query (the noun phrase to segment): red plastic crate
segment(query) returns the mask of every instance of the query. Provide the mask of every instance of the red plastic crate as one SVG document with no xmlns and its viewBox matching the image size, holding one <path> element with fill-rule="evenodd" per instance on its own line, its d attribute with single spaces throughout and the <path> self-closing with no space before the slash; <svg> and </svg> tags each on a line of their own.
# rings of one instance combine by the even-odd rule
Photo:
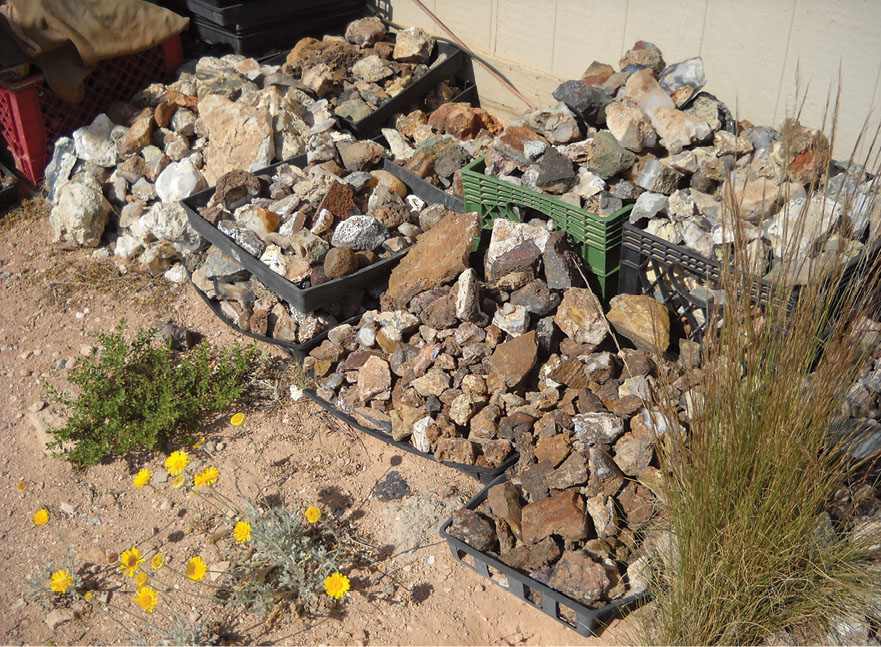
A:
<svg viewBox="0 0 881 647">
<path fill-rule="evenodd" d="M 175 35 L 156 47 L 137 54 L 100 62 L 86 79 L 84 99 L 79 103 L 66 103 L 46 86 L 41 74 L 35 74 L 17 83 L 0 87 L 0 129 L 20 173 L 33 184 L 39 183 L 52 154 L 54 143 L 58 137 L 70 135 L 75 129 L 88 124 L 114 101 L 126 100 L 150 83 L 163 79 L 176 70 L 182 62 L 182 49 L 179 35 Z"/>
</svg>

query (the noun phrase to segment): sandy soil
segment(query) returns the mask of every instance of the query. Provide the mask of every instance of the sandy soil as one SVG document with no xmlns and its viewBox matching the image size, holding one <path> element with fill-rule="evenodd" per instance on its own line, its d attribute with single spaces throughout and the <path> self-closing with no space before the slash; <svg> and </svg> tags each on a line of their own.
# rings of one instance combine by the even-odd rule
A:
<svg viewBox="0 0 881 647">
<path fill-rule="evenodd" d="M 188 285 L 177 288 L 136 276 L 119 277 L 113 269 L 98 271 L 89 251 L 64 251 L 53 248 L 44 205 L 36 200 L 0 219 L 0 433 L 0 562 L 4 565 L 0 590 L 0 643 L 130 643 L 134 640 L 101 610 L 89 610 L 52 630 L 45 621 L 47 611 L 27 599 L 27 579 L 47 561 L 63 559 L 71 549 L 82 559 L 105 560 L 151 533 L 184 538 L 168 544 L 169 561 L 178 565 L 196 550 L 210 561 L 223 558 L 207 545 L 202 520 L 209 511 L 203 501 L 166 486 L 133 489 L 130 466 L 120 461 L 79 472 L 63 461 L 45 456 L 28 420 L 29 408 L 45 397 L 44 383 L 64 385 L 65 370 L 59 360 L 75 358 L 83 345 L 94 344 L 94 333 L 112 328 L 123 317 L 132 329 L 168 318 L 220 344 L 236 341 L 236 336 L 212 315 Z M 451 469 L 405 454 L 336 422 L 311 403 L 286 399 L 270 410 L 251 412 L 238 430 L 223 424 L 208 430 L 211 441 L 223 440 L 223 450 L 202 453 L 198 460 L 217 465 L 222 475 L 218 488 L 229 497 L 274 494 L 290 505 L 315 503 L 337 514 L 355 514 L 357 527 L 378 546 L 394 546 L 393 552 L 366 581 L 357 580 L 341 618 L 307 622 L 282 616 L 270 627 L 247 633 L 243 640 L 267 643 L 378 644 L 595 644 L 619 641 L 629 634 L 628 621 L 615 623 L 598 639 L 585 639 L 455 562 L 435 530 L 448 514 L 480 489 L 478 482 Z M 372 493 L 375 484 L 393 469 L 409 484 L 410 494 L 397 501 L 381 501 Z M 29 520 L 33 511 L 44 504 L 51 512 L 50 524 L 36 529 Z M 207 601 L 197 601 L 181 612 L 198 619 L 212 615 Z M 146 464 L 154 469 L 162 463 L 158 455 Z M 136 611 L 125 596 L 118 603 Z"/>
</svg>

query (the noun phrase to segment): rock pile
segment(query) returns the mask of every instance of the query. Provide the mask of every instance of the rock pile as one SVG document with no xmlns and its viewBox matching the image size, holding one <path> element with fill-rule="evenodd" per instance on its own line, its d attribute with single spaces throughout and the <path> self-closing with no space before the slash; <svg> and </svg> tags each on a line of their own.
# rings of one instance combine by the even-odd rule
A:
<svg viewBox="0 0 881 647">
<path fill-rule="evenodd" d="M 460 102 L 451 102 L 443 105 L 429 115 L 420 109 L 398 117 L 393 128 L 382 129 L 382 133 L 388 144 L 393 158 L 410 172 L 458 195 L 463 193 L 455 172 L 476 157 L 481 156 L 486 148 L 491 144 L 493 136 L 501 131 L 503 125 L 485 110 Z"/>
<path fill-rule="evenodd" d="M 207 206 L 199 210 L 203 217 L 274 271 L 303 288 L 316 286 L 333 279 L 341 278 L 409 247 L 420 233 L 438 220 L 444 211 L 438 206 L 428 206 L 415 195 L 410 195 L 407 186 L 387 171 L 376 170 L 385 150 L 373 141 L 357 141 L 348 135 L 338 137 L 330 159 L 301 168 L 286 164 L 278 165 L 271 177 L 259 177 L 244 171 L 233 171 L 221 177 Z"/>
<path fill-rule="evenodd" d="M 270 291 L 234 260 L 223 254 L 220 249 L 212 245 L 199 260 L 192 276 L 193 285 L 209 299 L 217 302 L 222 313 L 240 330 L 280 341 L 301 344 L 305 343 L 334 326 L 363 312 L 367 307 L 375 307 L 378 302 L 378 294 L 344 294 L 330 307 L 309 313 L 302 313 Z"/>
<path fill-rule="evenodd" d="M 420 236 L 390 277 L 388 287 L 381 297 L 383 311 L 367 311 L 356 324 L 338 326 L 329 332 L 326 340 L 307 357 L 303 367 L 315 380 L 318 395 L 369 427 L 382 430 L 396 440 L 408 440 L 419 451 L 432 454 L 439 460 L 496 469 L 512 454 L 516 426 L 558 406 L 559 392 L 536 387 L 539 368 L 557 346 L 561 328 L 579 349 L 592 348 L 606 336 L 606 327 L 592 293 L 581 286 L 562 232 L 549 231 L 545 224 L 496 221 L 484 261 L 484 280 L 469 264 L 469 255 L 478 227 L 476 214 L 448 214 Z"/>
<path fill-rule="evenodd" d="M 779 130 L 735 121 L 725 105 L 703 89 L 706 81 L 700 56 L 667 66 L 658 47 L 640 40 L 619 62 L 620 71 L 607 64 L 592 62 L 581 79 L 563 82 L 552 94 L 560 103 L 528 114 L 499 133 L 486 153 L 487 173 L 553 195 L 596 214 L 610 214 L 629 201 L 636 201 L 629 219 L 652 234 L 712 258 L 733 243 L 733 212 L 743 226 L 754 273 L 765 276 L 788 254 L 821 258 L 843 246 L 849 256 L 860 253 L 871 217 L 881 222 L 881 214 L 876 206 L 874 180 L 859 166 L 834 165 L 827 198 L 811 194 L 810 188 L 820 180 L 830 156 L 830 144 L 821 132 L 803 127 L 796 120 L 786 120 Z M 835 230 L 844 218 L 848 219 L 845 240 Z M 796 240 L 794 222 L 803 222 L 804 234 Z"/>
</svg>

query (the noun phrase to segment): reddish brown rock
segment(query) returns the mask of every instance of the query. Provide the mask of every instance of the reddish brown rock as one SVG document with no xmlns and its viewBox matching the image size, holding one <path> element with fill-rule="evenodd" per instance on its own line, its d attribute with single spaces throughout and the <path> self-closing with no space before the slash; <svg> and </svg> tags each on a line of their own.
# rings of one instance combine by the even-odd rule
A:
<svg viewBox="0 0 881 647">
<path fill-rule="evenodd" d="M 522 511 L 522 529 L 524 542 L 535 543 L 548 536 L 557 535 L 569 540 L 575 541 L 586 537 L 588 533 L 587 519 L 582 498 L 576 491 L 567 490 L 525 506 Z"/>
<path fill-rule="evenodd" d="M 512 387 L 522 382 L 535 365 L 538 353 L 538 345 L 536 331 L 532 331 L 499 345 L 498 345 L 489 359 L 490 369 L 490 380 L 506 387 Z"/>
<path fill-rule="evenodd" d="M 523 571 L 530 572 L 538 570 L 558 559 L 562 553 L 561 549 L 552 538 L 548 537 L 534 544 L 520 544 L 507 553 L 503 554 L 504 561 L 512 567 Z"/>
<path fill-rule="evenodd" d="M 535 458 L 556 468 L 568 455 L 570 451 L 570 433 L 562 433 L 553 436 L 539 439 L 535 449 Z"/>
<path fill-rule="evenodd" d="M 491 550 L 495 542 L 496 536 L 495 530 L 492 522 L 478 512 L 466 508 L 456 511 L 452 516 L 452 522 L 448 530 L 449 534 L 461 540 L 467 544 L 481 551 Z"/>
<path fill-rule="evenodd" d="M 440 461 L 446 461 L 469 465 L 475 464 L 476 454 L 474 444 L 469 440 L 462 438 L 439 438 L 435 448 L 435 457 Z"/>
<path fill-rule="evenodd" d="M 515 535 L 519 537 L 521 532 L 521 527 L 522 507 L 520 501 L 520 496 L 516 487 L 511 482 L 507 481 L 506 482 L 496 485 L 489 489 L 486 499 L 494 517 L 504 519 Z"/>
<path fill-rule="evenodd" d="M 596 61 L 593 61 L 584 72 L 582 75 L 582 80 L 585 84 L 593 86 L 602 86 L 615 72 L 614 68 L 607 64 Z"/>
<path fill-rule="evenodd" d="M 356 205 L 354 199 L 354 192 L 351 186 L 338 182 L 334 181 L 329 188 L 327 192 L 315 212 L 320 213 L 322 209 L 327 209 L 334 217 L 338 221 L 344 219 L 356 212 Z"/>
<path fill-rule="evenodd" d="M 602 598 L 610 586 L 611 582 L 605 566 L 592 560 L 587 553 L 580 551 L 566 551 L 554 567 L 549 582 L 551 587 L 574 599 L 588 603 L 596 602 Z"/>
</svg>

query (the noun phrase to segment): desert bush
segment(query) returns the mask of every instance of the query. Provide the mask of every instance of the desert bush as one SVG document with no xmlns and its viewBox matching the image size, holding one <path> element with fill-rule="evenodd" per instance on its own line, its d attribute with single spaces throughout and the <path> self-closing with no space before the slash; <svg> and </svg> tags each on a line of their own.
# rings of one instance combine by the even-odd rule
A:
<svg viewBox="0 0 881 647">
<path fill-rule="evenodd" d="M 259 363 L 259 352 L 253 347 L 232 346 L 220 349 L 204 341 L 185 353 L 175 351 L 169 343 L 157 339 L 152 329 L 140 330 L 130 342 L 125 337 L 125 327 L 121 323 L 115 330 L 98 336 L 98 351 L 91 356 L 80 359 L 69 375 L 69 381 L 78 389 L 75 397 L 51 390 L 51 395 L 66 408 L 68 417 L 65 426 L 51 430 L 54 437 L 53 447 L 77 465 L 88 466 L 113 457 L 130 457 L 146 452 L 192 444 L 200 428 L 215 416 L 224 412 L 247 395 L 252 375 Z"/>
<path fill-rule="evenodd" d="M 794 310 L 786 307 L 791 285 L 785 278 L 803 271 L 803 258 L 788 259 L 774 284 L 769 307 L 758 309 L 750 298 L 751 280 L 737 206 L 727 221 L 735 223 L 735 250 L 721 265 L 725 308 L 713 322 L 704 343 L 700 398 L 687 433 L 667 437 L 660 459 L 665 479 L 662 530 L 670 540 L 655 559 L 654 605 L 642 639 L 657 644 L 753 644 L 778 640 L 782 634 L 801 642 L 824 642 L 842 619 L 864 619 L 875 614 L 881 590 L 881 557 L 878 538 L 861 531 L 858 519 L 832 518 L 826 511 L 838 491 L 860 479 L 866 465 L 848 454 L 850 439 L 829 433 L 840 419 L 845 393 L 864 367 L 867 352 L 853 332 L 862 315 L 877 315 L 872 298 L 877 293 L 880 275 L 878 261 L 862 263 L 851 283 L 837 293 L 847 260 L 842 254 L 824 266 L 807 268 L 811 278 L 802 288 Z M 827 176 L 812 189 L 817 196 L 826 194 Z"/>
</svg>

